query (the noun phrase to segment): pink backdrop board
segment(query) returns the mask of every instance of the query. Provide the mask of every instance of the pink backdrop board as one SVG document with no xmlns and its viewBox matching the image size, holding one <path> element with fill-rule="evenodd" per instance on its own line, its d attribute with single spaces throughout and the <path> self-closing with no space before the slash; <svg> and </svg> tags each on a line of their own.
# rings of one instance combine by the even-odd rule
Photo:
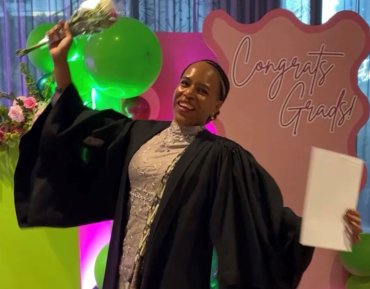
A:
<svg viewBox="0 0 370 289">
<path fill-rule="evenodd" d="M 235 140 L 252 152 L 276 179 L 283 191 L 285 203 L 301 215 L 305 187 L 309 150 L 312 145 L 355 155 L 355 136 L 368 117 L 368 102 L 358 88 L 356 78 L 358 66 L 369 51 L 369 31 L 367 26 L 356 14 L 348 12 L 339 14 L 326 24 L 314 27 L 304 25 L 287 11 L 276 10 L 266 15 L 260 22 L 249 25 L 242 25 L 235 22 L 223 12 L 217 11 L 208 15 L 204 28 L 204 35 L 197 33 L 157 33 L 163 52 L 163 66 L 160 76 L 152 88 L 142 95 L 149 103 L 151 112 L 150 119 L 172 120 L 172 96 L 182 71 L 189 63 L 203 58 L 218 59 L 228 73 L 232 83 L 229 97 L 222 109 L 219 118 L 212 126 L 216 126 L 217 132 Z M 344 289 L 346 274 L 337 258 L 337 253 L 329 250 L 316 250 L 314 261 L 303 279 L 300 289 Z M 101 248 L 108 242 L 111 223 L 107 222 L 81 228 L 80 233 L 82 289 L 91 289 L 94 279 L 91 264 Z"/>
<path fill-rule="evenodd" d="M 356 156 L 355 147 L 356 134 L 368 119 L 368 101 L 357 86 L 357 72 L 360 64 L 370 51 L 369 27 L 357 14 L 350 12 L 339 13 L 324 25 L 316 26 L 303 25 L 291 12 L 283 10 L 274 10 L 268 14 L 259 22 L 248 25 L 237 23 L 225 13 L 221 11 L 214 12 L 207 17 L 203 32 L 206 41 L 228 73 L 232 84 L 229 98 L 222 108 L 220 117 L 226 136 L 235 140 L 255 155 L 257 159 L 272 175 L 277 181 L 284 195 L 285 203 L 301 215 L 306 182 L 311 145 Z M 337 252 L 317 249 L 312 263 L 301 284 L 299 289 L 344 289 L 344 273 L 341 265 L 337 260 Z"/>
</svg>

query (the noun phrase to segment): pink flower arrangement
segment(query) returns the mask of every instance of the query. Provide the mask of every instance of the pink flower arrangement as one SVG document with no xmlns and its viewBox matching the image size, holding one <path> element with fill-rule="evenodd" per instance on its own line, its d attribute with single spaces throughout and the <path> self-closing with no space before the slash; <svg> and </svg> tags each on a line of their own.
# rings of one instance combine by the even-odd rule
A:
<svg viewBox="0 0 370 289">
<path fill-rule="evenodd" d="M 17 145 L 20 137 L 29 130 L 47 104 L 42 101 L 37 101 L 35 97 L 31 96 L 20 96 L 16 97 L 2 93 L 2 97 L 9 98 L 13 99 L 12 105 L 8 108 L 3 106 L 0 109 L 0 151 L 5 149 L 9 147 Z"/>
<path fill-rule="evenodd" d="M 9 110 L 8 116 L 15 122 L 21 123 L 25 121 L 25 117 L 24 112 L 24 110 L 26 114 L 30 112 L 33 112 L 34 109 L 37 109 L 38 104 L 36 100 L 33 96 L 28 97 L 24 96 L 20 96 L 15 99 L 14 100 L 12 105 Z"/>
<path fill-rule="evenodd" d="M 0 153 L 6 151 L 12 147 L 17 148 L 21 136 L 25 134 L 32 126 L 38 117 L 46 107 L 49 99 L 51 97 L 50 90 L 54 81 L 51 77 L 42 89 L 37 86 L 25 63 L 20 63 L 20 69 L 25 77 L 27 89 L 30 96 L 16 96 L 12 93 L 0 92 L 0 97 L 11 101 L 11 106 L 0 105 Z"/>
<path fill-rule="evenodd" d="M 22 101 L 23 105 L 26 109 L 32 109 L 36 107 L 37 106 L 37 102 L 35 98 L 32 96 L 27 97 L 25 96 L 20 96 L 16 98 L 17 99 L 13 101 L 13 106 L 18 104 L 17 100 L 18 100 Z"/>
</svg>

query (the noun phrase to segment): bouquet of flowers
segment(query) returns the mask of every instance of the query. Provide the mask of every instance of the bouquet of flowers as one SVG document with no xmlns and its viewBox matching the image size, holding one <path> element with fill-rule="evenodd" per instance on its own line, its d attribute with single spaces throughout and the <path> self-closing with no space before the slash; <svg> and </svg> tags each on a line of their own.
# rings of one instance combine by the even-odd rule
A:
<svg viewBox="0 0 370 289">
<path fill-rule="evenodd" d="M 91 34 L 99 32 L 109 27 L 116 22 L 117 18 L 117 14 L 115 9 L 111 0 L 87 0 L 82 2 L 79 8 L 72 16 L 67 22 L 68 22 L 73 36 L 81 35 L 86 34 Z M 34 50 L 47 44 L 59 41 L 65 35 L 61 34 L 58 38 L 54 39 L 50 39 L 47 35 L 35 45 L 27 48 L 17 50 L 16 53 L 19 56 L 23 56 Z"/>
<path fill-rule="evenodd" d="M 16 96 L 12 93 L 0 92 L 0 98 L 8 99 L 12 101 L 11 107 L 0 105 L 0 152 L 8 151 L 9 149 L 18 145 L 20 137 L 29 130 L 37 118 L 46 107 L 48 100 L 43 95 L 50 95 L 49 88 L 51 87 L 46 85 L 43 91 L 39 91 L 32 77 L 25 64 L 21 63 L 20 67 L 21 71 L 25 76 L 29 96 Z"/>
</svg>

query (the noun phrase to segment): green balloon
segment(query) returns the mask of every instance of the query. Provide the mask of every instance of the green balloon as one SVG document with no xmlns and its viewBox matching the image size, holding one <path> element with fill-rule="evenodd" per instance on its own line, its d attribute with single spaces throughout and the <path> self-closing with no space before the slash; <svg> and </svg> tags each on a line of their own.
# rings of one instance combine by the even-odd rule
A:
<svg viewBox="0 0 370 289">
<path fill-rule="evenodd" d="M 218 262 L 216 250 L 214 248 L 212 258 L 211 270 L 210 283 L 210 288 L 213 289 L 218 289 L 219 287 L 218 280 L 217 280 Z"/>
<path fill-rule="evenodd" d="M 94 271 L 95 278 L 97 285 L 99 289 L 102 289 L 103 285 L 104 278 L 106 265 L 109 246 L 110 245 L 105 245 L 101 250 L 98 255 L 95 262 Z"/>
<path fill-rule="evenodd" d="M 36 84 L 44 99 L 49 100 L 55 92 L 56 87 L 56 83 L 52 74 L 50 73 L 46 73 L 48 74 L 45 74 L 38 80 Z"/>
<path fill-rule="evenodd" d="M 94 86 L 94 83 L 84 64 L 84 63 L 83 59 L 79 59 L 71 62 L 69 62 L 69 66 L 71 74 L 72 81 L 80 95 L 82 99 L 85 100 L 82 96 L 86 96 L 85 95 L 89 96 L 91 94 L 91 90 Z"/>
<path fill-rule="evenodd" d="M 352 252 L 341 252 L 340 255 L 343 266 L 352 274 L 356 276 L 370 276 L 370 234 L 361 234 L 361 241 L 360 241 L 352 246 Z"/>
<path fill-rule="evenodd" d="M 45 45 L 29 53 L 28 56 L 30 61 L 35 67 L 39 69 L 45 73 L 49 73 L 53 71 L 53 62 L 49 50 L 48 45 Z M 28 36 L 26 44 L 27 48 L 36 44 L 42 39 L 44 38 L 46 34 L 54 25 L 49 23 L 45 23 L 37 26 L 32 30 Z M 76 51 L 76 45 L 75 41 L 73 41 L 67 57 L 69 62 L 71 58 L 73 58 Z"/>
<path fill-rule="evenodd" d="M 45 45 L 33 51 L 28 54 L 29 59 L 33 65 L 42 71 L 46 73 L 52 72 L 53 68 L 53 63 L 49 51 L 48 47 L 49 46 Z M 27 48 L 38 43 L 45 36 L 46 32 L 52 28 L 53 24 L 44 23 L 46 24 L 41 24 L 37 26 L 32 30 L 28 36 L 26 44 Z"/>
<path fill-rule="evenodd" d="M 139 21 L 133 18 L 123 17 L 118 20 L 114 25 L 100 33 L 93 36 L 87 41 L 85 48 L 85 61 L 86 65 L 97 85 L 97 89 L 118 98 L 132 98 L 140 95 L 148 89 L 154 82 L 159 74 L 162 63 L 162 55 L 160 45 L 156 35 L 149 28 Z"/>
<path fill-rule="evenodd" d="M 84 48 L 87 40 L 87 36 L 81 36 L 74 39 L 75 46 L 73 50 L 69 54 L 69 66 L 72 80 L 83 101 L 87 101 L 86 97 L 89 98 L 91 97 L 91 91 L 95 84 L 93 80 L 90 75 L 90 74 L 85 65 L 84 58 Z"/>
<path fill-rule="evenodd" d="M 370 277 L 366 277 L 350 276 L 346 283 L 346 289 L 369 289 L 370 287 Z"/>
<path fill-rule="evenodd" d="M 100 110 L 108 109 L 112 109 L 118 112 L 122 112 L 121 105 L 122 100 L 118 98 L 114 98 L 109 95 L 104 94 L 96 89 L 97 88 L 93 88 L 89 98 L 85 100 L 85 105 L 93 109 Z"/>
<path fill-rule="evenodd" d="M 79 38 L 75 38 L 75 42 L 74 47 L 68 55 L 69 61 L 69 66 L 71 74 L 72 80 L 81 97 L 84 102 L 91 97 L 91 89 L 95 86 L 85 66 L 84 61 L 83 51 L 84 47 L 84 41 Z M 48 99 L 54 94 L 56 86 L 52 73 L 46 73 L 38 80 L 37 85 L 40 91 L 46 92 L 46 95 L 43 96 Z"/>
</svg>

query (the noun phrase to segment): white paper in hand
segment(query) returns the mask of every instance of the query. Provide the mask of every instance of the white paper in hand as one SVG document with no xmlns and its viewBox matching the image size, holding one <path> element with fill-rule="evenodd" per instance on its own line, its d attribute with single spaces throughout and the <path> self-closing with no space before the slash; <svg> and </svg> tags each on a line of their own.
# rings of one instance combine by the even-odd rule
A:
<svg viewBox="0 0 370 289">
<path fill-rule="evenodd" d="M 347 208 L 356 208 L 364 164 L 363 161 L 357 158 L 342 154 L 318 148 L 313 147 L 311 151 L 310 165 L 309 169 L 304 206 L 300 240 L 300 244 L 311 246 L 344 251 L 351 251 L 351 243 L 345 232 L 345 224 L 343 220 L 343 216 Z"/>
</svg>

